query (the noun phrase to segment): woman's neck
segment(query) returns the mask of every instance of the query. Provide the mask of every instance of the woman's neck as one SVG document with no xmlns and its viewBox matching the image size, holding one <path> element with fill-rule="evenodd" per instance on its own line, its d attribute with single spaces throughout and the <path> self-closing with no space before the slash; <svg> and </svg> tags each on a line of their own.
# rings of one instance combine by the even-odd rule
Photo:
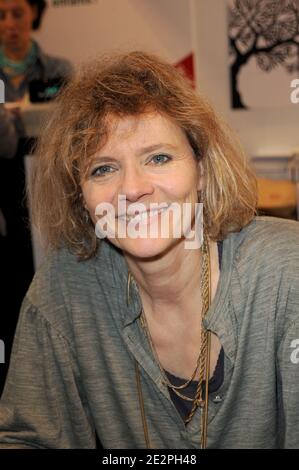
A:
<svg viewBox="0 0 299 470">
<path fill-rule="evenodd" d="M 168 310 L 170 306 L 177 311 L 182 305 L 186 306 L 188 300 L 200 295 L 200 283 L 201 275 L 200 271 L 201 261 L 201 252 L 199 249 L 195 250 L 188 250 L 184 248 L 183 244 L 179 244 L 159 259 L 140 261 L 125 255 L 128 266 L 138 286 L 144 307 L 146 305 L 153 313 Z"/>
</svg>

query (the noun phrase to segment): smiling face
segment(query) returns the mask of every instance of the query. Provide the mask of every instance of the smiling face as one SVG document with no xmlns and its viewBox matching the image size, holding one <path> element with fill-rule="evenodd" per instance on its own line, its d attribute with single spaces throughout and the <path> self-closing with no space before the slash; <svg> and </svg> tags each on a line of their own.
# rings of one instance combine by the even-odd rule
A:
<svg viewBox="0 0 299 470">
<path fill-rule="evenodd" d="M 161 237 L 161 224 L 165 223 L 165 218 L 173 219 L 173 213 L 168 209 L 174 205 L 182 207 L 183 203 L 191 203 L 193 208 L 198 200 L 198 193 L 201 189 L 201 177 L 200 166 L 195 157 L 185 134 L 175 122 L 168 118 L 157 113 L 149 113 L 138 117 L 130 116 L 122 118 L 110 117 L 109 133 L 107 141 L 101 149 L 91 158 L 88 170 L 81 184 L 85 205 L 94 223 L 98 222 L 95 213 L 98 204 L 107 203 L 111 204 L 115 210 L 116 232 L 115 237 L 108 237 L 112 243 L 131 256 L 139 258 L 147 258 L 161 255 L 173 246 L 183 242 L 184 238 L 182 232 L 180 238 L 175 238 L 171 229 L 168 237 Z M 119 223 L 127 226 L 133 222 L 138 227 L 145 226 L 148 236 L 133 238 L 129 236 L 121 238 L 118 229 Z M 158 222 L 159 229 L 157 238 L 149 236 L 149 227 Z M 131 219 L 137 204 L 142 204 L 146 212 Z M 125 209 L 119 209 L 119 198 L 121 194 L 127 204 Z M 151 210 L 152 204 L 156 204 L 162 210 Z M 169 226 L 173 227 L 170 220 Z"/>
<path fill-rule="evenodd" d="M 27 51 L 30 39 L 32 28 L 32 24 L 37 14 L 36 9 L 29 4 L 26 0 L 0 0 L 0 37 L 6 52 L 16 53 L 20 51 Z"/>
</svg>

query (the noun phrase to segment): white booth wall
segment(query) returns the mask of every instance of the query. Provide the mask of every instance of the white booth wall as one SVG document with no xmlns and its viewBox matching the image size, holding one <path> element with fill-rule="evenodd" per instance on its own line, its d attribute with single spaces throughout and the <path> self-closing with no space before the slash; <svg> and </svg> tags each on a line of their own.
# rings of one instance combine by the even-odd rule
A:
<svg viewBox="0 0 299 470">
<path fill-rule="evenodd" d="M 48 7 L 41 30 L 35 35 L 42 47 L 50 54 L 64 56 L 71 60 L 75 65 L 98 54 L 112 50 L 125 50 L 140 49 L 159 54 L 175 63 L 191 52 L 191 32 L 190 27 L 189 0 L 95 0 L 88 4 L 71 4 L 64 6 L 54 6 L 55 2 L 48 1 Z"/>
<path fill-rule="evenodd" d="M 228 41 L 227 8 L 228 0 L 190 0 L 191 14 L 192 39 L 195 63 L 195 73 L 198 88 L 204 93 L 238 133 L 239 137 L 249 156 L 264 155 L 285 155 L 292 154 L 295 149 L 299 147 L 299 104 L 290 104 L 284 107 L 273 106 L 257 109 L 233 110 L 230 106 L 230 87 Z M 277 90 L 277 81 L 268 80 L 269 95 L 274 97 L 281 90 Z M 292 88 L 285 81 L 281 81 L 281 87 L 287 87 L 286 93 L 291 94 Z"/>
</svg>

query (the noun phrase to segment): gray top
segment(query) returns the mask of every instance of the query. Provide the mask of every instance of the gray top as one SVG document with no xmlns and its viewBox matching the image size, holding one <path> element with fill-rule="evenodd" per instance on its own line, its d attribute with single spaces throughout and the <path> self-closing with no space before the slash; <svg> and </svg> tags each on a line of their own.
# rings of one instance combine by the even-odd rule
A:
<svg viewBox="0 0 299 470">
<path fill-rule="evenodd" d="M 200 408 L 186 428 L 170 397 L 167 387 L 163 385 L 160 371 L 154 359 L 139 321 L 141 305 L 137 291 L 133 287 L 130 306 L 126 305 L 127 268 L 123 256 L 107 242 L 102 242 L 98 255 L 92 260 L 80 262 L 66 249 L 50 253 L 36 275 L 24 301 L 17 329 L 8 376 L 0 405 L 0 447 L 67 448 L 95 448 L 95 429 L 105 448 L 145 448 L 145 443 L 135 378 L 134 357 L 140 365 L 142 387 L 151 444 L 152 448 L 198 448 L 200 440 Z M 224 350 L 224 381 L 219 390 L 209 398 L 208 448 L 299 448 L 299 226 L 298 222 L 269 218 L 257 218 L 239 233 L 230 234 L 223 244 L 222 268 L 216 294 L 204 325 L 218 335 Z"/>
</svg>

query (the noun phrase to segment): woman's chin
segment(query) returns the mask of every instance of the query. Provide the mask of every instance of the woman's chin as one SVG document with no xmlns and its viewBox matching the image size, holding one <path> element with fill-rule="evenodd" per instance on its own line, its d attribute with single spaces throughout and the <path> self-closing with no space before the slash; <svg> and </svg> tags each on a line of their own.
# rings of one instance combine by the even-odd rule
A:
<svg viewBox="0 0 299 470">
<path fill-rule="evenodd" d="M 171 248 L 175 246 L 179 241 L 178 239 L 172 239 L 160 238 L 156 239 L 144 238 L 128 238 L 124 239 L 110 239 L 110 242 L 116 246 L 120 249 L 127 255 L 134 258 L 142 259 L 146 259 L 158 257 L 162 256 L 168 252 Z"/>
</svg>

